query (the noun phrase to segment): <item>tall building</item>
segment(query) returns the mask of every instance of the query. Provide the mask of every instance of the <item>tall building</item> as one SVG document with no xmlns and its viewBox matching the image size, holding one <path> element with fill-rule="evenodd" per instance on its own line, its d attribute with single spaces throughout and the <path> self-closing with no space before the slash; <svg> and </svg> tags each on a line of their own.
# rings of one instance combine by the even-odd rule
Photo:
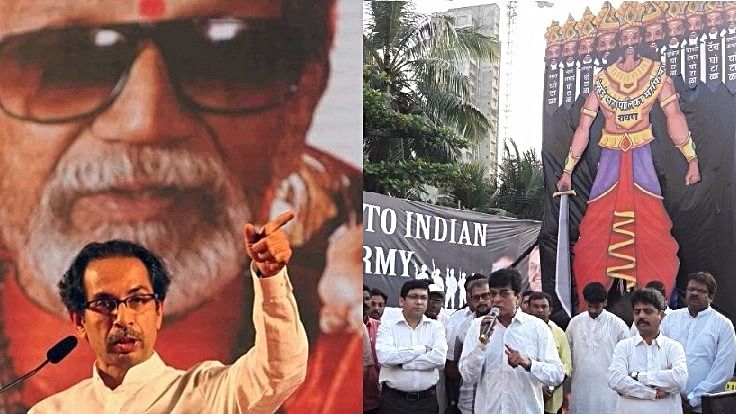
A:
<svg viewBox="0 0 736 414">
<path fill-rule="evenodd" d="M 486 165 L 488 176 L 495 176 L 498 165 L 499 141 L 498 137 L 500 62 L 492 62 L 481 59 L 470 59 L 459 64 L 463 72 L 470 80 L 473 104 L 489 119 L 492 127 L 487 137 L 479 142 L 475 148 L 468 148 L 463 155 L 463 162 L 479 161 Z M 496 3 L 450 9 L 441 15 L 452 16 L 455 28 L 477 27 L 483 35 L 499 38 L 500 8 Z"/>
</svg>

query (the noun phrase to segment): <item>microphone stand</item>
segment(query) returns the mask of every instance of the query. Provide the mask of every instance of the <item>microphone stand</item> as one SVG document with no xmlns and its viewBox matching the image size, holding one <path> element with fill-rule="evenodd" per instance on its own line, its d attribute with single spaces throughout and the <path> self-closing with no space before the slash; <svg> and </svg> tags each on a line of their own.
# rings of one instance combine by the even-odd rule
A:
<svg viewBox="0 0 736 414">
<path fill-rule="evenodd" d="M 68 336 L 63 339 L 50 348 L 47 352 L 45 361 L 34 369 L 9 383 L 0 387 L 0 393 L 2 393 L 21 383 L 34 375 L 50 362 L 57 364 L 69 354 L 76 346 L 78 341 L 76 337 L 72 336 Z"/>
<path fill-rule="evenodd" d="M 7 384 L 0 387 L 0 394 L 10 389 L 34 375 L 50 362 L 48 359 L 42 363 L 34 369 L 20 377 Z"/>
</svg>

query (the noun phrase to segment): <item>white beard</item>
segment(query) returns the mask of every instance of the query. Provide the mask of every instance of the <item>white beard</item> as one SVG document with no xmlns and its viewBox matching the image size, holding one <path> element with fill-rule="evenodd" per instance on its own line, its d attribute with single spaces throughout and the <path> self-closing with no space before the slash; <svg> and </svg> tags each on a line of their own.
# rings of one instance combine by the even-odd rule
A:
<svg viewBox="0 0 736 414">
<path fill-rule="evenodd" d="M 18 277 L 22 288 L 32 300 L 47 309 L 62 315 L 66 313 L 58 294 L 57 283 L 80 250 L 90 242 L 123 239 L 139 243 L 163 258 L 172 278 L 166 301 L 166 317 L 175 317 L 193 309 L 219 292 L 224 285 L 238 275 L 245 259 L 240 227 L 250 219 L 251 215 L 241 190 L 219 160 L 186 151 L 147 147 L 122 147 L 110 146 L 105 152 L 80 160 L 61 159 L 54 174 L 49 180 L 31 217 L 29 229 L 5 229 L 5 239 L 18 254 Z M 205 192 L 211 201 L 209 217 L 199 216 L 183 222 L 172 217 L 146 221 L 123 223 L 109 222 L 82 234 L 70 224 L 69 211 L 76 196 L 91 191 L 103 191 L 138 180 L 149 182 L 154 186 L 178 189 L 195 189 Z M 0 217 L 9 213 L 0 211 Z"/>
</svg>

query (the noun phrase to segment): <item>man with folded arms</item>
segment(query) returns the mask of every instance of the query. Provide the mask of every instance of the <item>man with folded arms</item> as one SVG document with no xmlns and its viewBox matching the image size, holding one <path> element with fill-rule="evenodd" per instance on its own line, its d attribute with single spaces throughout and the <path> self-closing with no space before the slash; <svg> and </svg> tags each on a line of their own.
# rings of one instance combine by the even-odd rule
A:
<svg viewBox="0 0 736 414">
<path fill-rule="evenodd" d="M 618 393 L 616 414 L 682 413 L 681 401 L 679 393 L 684 388 L 687 381 L 688 373 L 683 347 L 676 341 L 661 334 L 659 327 L 664 316 L 665 302 L 664 297 L 655 289 L 646 288 L 633 292 L 632 299 L 634 318 L 634 323 L 639 333 L 633 337 L 627 338 L 616 344 L 608 374 L 608 385 Z"/>
<path fill-rule="evenodd" d="M 411 280 L 404 283 L 401 289 L 399 302 L 403 317 L 395 320 L 383 322 L 378 329 L 376 344 L 376 354 L 381 367 L 379 380 L 382 384 L 380 414 L 436 414 L 438 410 L 436 386 L 439 379 L 439 369 L 444 367 L 447 350 L 447 346 L 444 326 L 439 322 L 425 316 L 429 294 L 427 282 L 422 280 Z"/>
</svg>

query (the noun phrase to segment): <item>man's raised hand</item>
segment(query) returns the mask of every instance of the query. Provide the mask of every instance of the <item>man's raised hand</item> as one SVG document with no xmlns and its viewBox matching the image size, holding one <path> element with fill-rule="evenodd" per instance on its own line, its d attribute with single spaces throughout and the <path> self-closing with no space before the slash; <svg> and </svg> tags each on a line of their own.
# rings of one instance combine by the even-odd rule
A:
<svg viewBox="0 0 736 414">
<path fill-rule="evenodd" d="M 249 223 L 243 227 L 245 248 L 246 252 L 253 262 L 262 276 L 267 277 L 277 274 L 287 263 L 291 257 L 292 251 L 287 237 L 285 233 L 281 228 L 296 216 L 292 211 L 286 211 L 278 216 L 258 230 L 253 224 Z"/>
</svg>

